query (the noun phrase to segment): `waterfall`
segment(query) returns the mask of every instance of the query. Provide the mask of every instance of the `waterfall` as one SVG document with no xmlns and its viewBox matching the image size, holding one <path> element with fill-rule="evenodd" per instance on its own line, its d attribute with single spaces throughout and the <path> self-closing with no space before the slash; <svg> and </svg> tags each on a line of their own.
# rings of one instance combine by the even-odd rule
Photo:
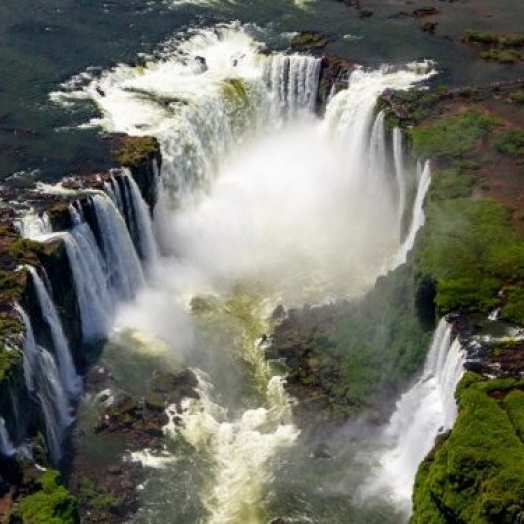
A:
<svg viewBox="0 0 524 524">
<path fill-rule="evenodd" d="M 143 260 L 150 265 L 154 263 L 158 257 L 158 249 L 154 235 L 153 226 L 148 206 L 144 200 L 136 183 L 130 173 L 125 173 L 126 179 L 129 185 L 129 194 L 133 209 L 136 228 L 138 235 L 138 247 Z"/>
<path fill-rule="evenodd" d="M 91 199 L 95 210 L 98 224 L 100 229 L 106 270 L 111 291 L 116 299 L 125 300 L 130 300 L 134 298 L 138 290 L 144 283 L 144 277 L 140 263 L 124 220 L 111 200 L 104 195 L 94 195 Z"/>
<path fill-rule="evenodd" d="M 432 74 L 413 67 L 352 72 L 347 89 L 331 96 L 322 121 L 312 114 L 318 91 L 319 62 L 311 57 L 260 54 L 260 46 L 242 30 L 223 27 L 197 31 L 171 49 L 161 51 L 162 59 L 137 67 L 121 65 L 73 88 L 63 96 L 94 99 L 103 116 L 93 122 L 110 131 L 158 137 L 163 159 L 155 226 L 162 235 L 163 262 L 156 267 L 161 284 L 141 295 L 118 317 L 121 330 L 138 328 L 167 342 L 188 366 L 200 365 L 199 397 L 168 408 L 169 423 L 165 430 L 175 438 L 183 437 L 206 464 L 206 479 L 196 487 L 202 511 L 208 510 L 210 523 L 267 521 L 264 511 L 280 451 L 296 441 L 298 430 L 288 421 L 289 399 L 270 365 L 259 366 L 256 359 L 265 356 L 255 338 L 268 331 L 247 311 L 250 297 L 241 296 L 235 305 L 232 295 L 248 290 L 263 306 L 317 304 L 334 298 L 359 296 L 373 285 L 384 266 L 399 249 L 401 236 L 399 213 L 404 213 L 415 188 L 398 138 L 386 132 L 384 114 L 375 111 L 377 97 L 385 88 L 406 89 Z M 135 208 L 134 224 L 139 231 L 137 204 L 131 204 L 133 187 L 109 180 L 106 190 L 120 210 Z M 193 311 L 189 319 L 179 303 L 212 296 L 210 311 Z M 189 352 L 177 328 L 184 321 L 196 332 Z M 103 243 L 109 237 L 102 220 L 103 209 L 96 209 Z M 104 246 L 105 263 L 109 261 L 110 246 Z"/>
<path fill-rule="evenodd" d="M 55 305 L 46 288 L 42 280 L 33 266 L 26 266 L 32 277 L 43 317 L 49 328 L 53 342 L 61 378 L 61 382 L 71 398 L 75 399 L 81 391 L 81 381 L 76 372 L 72 358 L 68 342 L 64 334 L 62 327 Z"/>
<path fill-rule="evenodd" d="M 431 170 L 429 161 L 426 162 L 420 175 L 415 199 L 412 211 L 412 216 L 407 236 L 401 246 L 394 259 L 393 268 L 405 262 L 406 262 L 409 251 L 413 248 L 417 232 L 423 226 L 425 221 L 424 206 L 424 201 L 431 182 Z"/>
<path fill-rule="evenodd" d="M 5 421 L 0 415 L 0 454 L 7 457 L 11 456 L 15 453 L 15 449 L 9 436 L 7 429 L 5 425 Z"/>
<path fill-rule="evenodd" d="M 54 360 L 49 352 L 36 344 L 30 319 L 21 306 L 17 304 L 15 307 L 23 322 L 25 328 L 23 364 L 25 381 L 28 391 L 36 396 L 44 419 L 46 430 L 46 441 L 51 458 L 54 463 L 58 463 L 61 457 L 61 445 L 66 428 L 71 424 L 73 420 L 65 391 L 61 382 L 60 375 Z"/>
<path fill-rule="evenodd" d="M 64 241 L 73 277 L 80 313 L 83 339 L 86 343 L 105 337 L 108 332 L 114 305 L 110 297 L 103 259 L 93 234 L 87 223 L 81 222 L 74 226 L 70 232 L 55 233 L 55 235 Z"/>
<path fill-rule="evenodd" d="M 268 57 L 264 65 L 264 77 L 270 91 L 272 100 L 272 112 L 273 120 L 277 121 L 284 116 L 291 118 L 310 114 L 314 111 L 317 97 L 321 60 L 310 57 L 297 55 L 286 55 L 276 54 Z"/>
<path fill-rule="evenodd" d="M 402 145 L 402 132 L 397 126 L 393 130 L 393 152 L 396 178 L 398 186 L 399 199 L 398 210 L 399 230 L 401 230 L 405 209 L 407 194 L 406 170 L 404 164 L 404 153 Z"/>
<path fill-rule="evenodd" d="M 456 387 L 464 372 L 465 355 L 458 339 L 451 341 L 451 325 L 443 318 L 437 327 L 427 357 L 421 378 L 400 399 L 385 431 L 384 435 L 387 442 L 387 450 L 381 458 L 379 470 L 373 491 L 390 491 L 394 499 L 408 511 L 411 506 L 411 496 L 414 479 L 418 466 L 433 446 L 435 437 L 453 426 L 457 415 L 457 408 L 454 396 Z"/>
<path fill-rule="evenodd" d="M 48 215 L 45 212 L 41 214 L 29 213 L 14 223 L 22 236 L 28 238 L 35 238 L 52 232 L 52 226 Z"/>
</svg>

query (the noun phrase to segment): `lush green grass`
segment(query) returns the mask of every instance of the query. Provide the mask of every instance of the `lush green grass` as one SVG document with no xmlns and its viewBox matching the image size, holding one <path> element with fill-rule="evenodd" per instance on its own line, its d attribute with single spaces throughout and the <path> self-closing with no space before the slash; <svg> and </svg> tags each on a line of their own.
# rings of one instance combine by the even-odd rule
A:
<svg viewBox="0 0 524 524">
<path fill-rule="evenodd" d="M 411 524 L 424 524 L 452 522 L 468 524 L 501 523 L 513 524 L 519 516 L 524 518 L 524 446 L 521 439 L 523 424 L 524 393 L 518 389 L 523 385 L 511 379 L 503 381 L 488 381 L 472 374 L 466 374 L 457 391 L 459 414 L 449 438 L 425 460 L 417 475 L 414 494 L 414 513 Z"/>
<path fill-rule="evenodd" d="M 462 310 L 487 312 L 500 303 L 499 291 L 505 288 L 507 300 L 503 313 L 505 318 L 517 321 L 524 319 L 524 290 L 521 283 L 524 282 L 524 243 L 512 230 L 508 220 L 508 210 L 503 206 L 489 199 L 455 198 L 429 202 L 426 228 L 417 249 L 416 265 L 419 273 L 428 276 L 435 282 L 437 291 L 435 302 L 438 314 L 444 314 L 454 310 Z"/>
<path fill-rule="evenodd" d="M 409 132 L 414 150 L 420 156 L 427 158 L 450 157 L 457 157 L 470 151 L 478 144 L 480 139 L 501 122 L 497 119 L 486 115 L 479 110 L 473 108 L 452 117 L 440 118 L 422 126 L 413 129 Z"/>
</svg>

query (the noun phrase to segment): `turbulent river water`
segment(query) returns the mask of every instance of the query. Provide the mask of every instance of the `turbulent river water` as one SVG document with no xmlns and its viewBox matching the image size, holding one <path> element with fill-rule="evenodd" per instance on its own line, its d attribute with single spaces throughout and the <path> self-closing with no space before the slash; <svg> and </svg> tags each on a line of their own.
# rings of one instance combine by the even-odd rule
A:
<svg viewBox="0 0 524 524">
<path fill-rule="evenodd" d="M 3 22 L 6 33 L 17 43 L 3 59 L 16 63 L 32 52 L 19 43 L 26 33 L 49 46 L 48 70 L 34 70 L 37 81 L 24 106 L 15 96 L 17 82 L 27 79 L 28 71 L 18 73 L 5 91 L 16 114 L 3 116 L 7 126 L 27 125 L 37 107 L 46 107 L 32 126 L 41 137 L 51 137 L 44 153 L 29 138 L 9 137 L 29 153 L 6 164 L 11 180 L 54 179 L 93 150 L 91 137 L 100 131 L 157 136 L 164 160 L 154 222 L 155 243 L 142 248 L 150 254 L 145 273 L 138 276 L 132 246 L 114 253 L 118 275 L 128 275 L 119 283 L 120 299 L 131 299 L 117 309 L 113 324 L 104 312 L 112 309 L 112 296 L 97 310 L 99 298 L 85 287 L 85 309 L 93 313 L 83 321 L 84 335 L 109 334 L 101 361 L 126 388 L 142 393 L 143 383 L 158 366 L 176 370 L 191 367 L 198 376 L 200 399 L 186 402 L 181 411 L 170 406 L 166 454 L 154 456 L 146 451 L 135 456 L 152 471 L 141 490 L 141 510 L 130 521 L 137 523 L 259 524 L 281 516 L 298 523 L 406 522 L 415 463 L 400 436 L 399 427 L 412 428 L 417 394 L 429 400 L 428 435 L 453 422 L 454 413 L 441 385 L 455 382 L 460 372 L 460 347 L 451 348 L 445 325 L 437 332 L 422 380 L 399 401 L 397 414 L 383 436 L 370 435 L 357 422 L 328 437 L 333 459 L 320 461 L 312 456 L 313 447 L 302 445 L 278 367 L 264 360 L 260 337 L 271 330 L 270 315 L 276 305 L 297 306 L 359 296 L 372 286 L 377 278 L 403 261 L 423 218 L 422 204 L 430 179 L 430 170 L 406 156 L 400 132 L 386 133 L 383 116 L 374 112 L 375 99 L 385 88 L 406 89 L 434 74 L 432 63 L 425 61 L 423 37 L 404 24 L 392 29 L 381 18 L 374 27 L 385 27 L 380 46 L 373 28 L 349 16 L 344 4 L 309 1 L 233 2 L 203 1 L 82 3 L 76 6 L 66 0 L 45 7 L 38 22 L 31 22 L 18 10 L 9 11 L 16 23 Z M 280 54 L 294 32 L 312 25 L 333 35 L 331 49 L 364 61 L 371 66 L 353 71 L 347 89 L 331 96 L 322 119 L 314 114 L 320 64 L 316 57 Z M 87 36 L 92 28 L 91 41 L 85 36 L 55 64 L 52 59 L 73 31 Z M 102 197 L 93 197 L 99 214 L 108 218 L 106 238 L 111 238 L 112 209 Z M 444 40 L 431 47 L 436 59 L 460 56 Z M 85 13 L 86 18 L 65 30 L 76 9 Z M 64 237 L 70 250 L 83 238 L 78 229 L 76 238 Z M 449 69 L 448 78 L 460 79 L 462 71 Z M 418 461 L 432 444 L 424 441 Z M 386 44 L 389 31 L 399 45 Z M 419 425 L 410 433 L 418 444 Z"/>
</svg>

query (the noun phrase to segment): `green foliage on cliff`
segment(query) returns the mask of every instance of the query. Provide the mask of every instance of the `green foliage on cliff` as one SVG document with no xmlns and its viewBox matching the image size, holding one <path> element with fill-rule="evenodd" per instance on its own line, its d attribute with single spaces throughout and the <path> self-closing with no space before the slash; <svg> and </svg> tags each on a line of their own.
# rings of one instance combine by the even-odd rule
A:
<svg viewBox="0 0 524 524">
<path fill-rule="evenodd" d="M 435 302 L 439 316 L 454 310 L 487 311 L 500 304 L 499 290 L 505 289 L 507 301 L 503 313 L 506 318 L 519 321 L 524 315 L 524 297 L 522 287 L 518 284 L 524 281 L 524 243 L 512 230 L 508 220 L 508 212 L 505 207 L 489 199 L 477 200 L 466 198 L 456 198 L 432 202 L 428 205 L 428 220 L 417 250 L 417 269 L 420 274 L 428 275 L 436 282 L 437 292 Z"/>
<path fill-rule="evenodd" d="M 59 471 L 51 470 L 47 470 L 37 481 L 37 485 L 38 491 L 24 498 L 11 514 L 8 520 L 8 524 L 74 524 L 78 522 L 77 509 L 77 502 L 74 496 L 70 494 L 67 490 L 61 483 Z"/>
<path fill-rule="evenodd" d="M 411 129 L 409 133 L 414 148 L 418 155 L 427 158 L 450 157 L 456 157 L 470 151 L 478 144 L 480 139 L 501 122 L 496 117 L 488 116 L 473 107 L 462 113 L 449 117 L 441 118 L 417 128 Z"/>
<path fill-rule="evenodd" d="M 494 146 L 497 151 L 513 156 L 519 156 L 524 155 L 524 131 L 521 129 L 510 129 L 502 132 L 497 135 L 494 140 Z"/>
<path fill-rule="evenodd" d="M 374 289 L 355 306 L 348 314 L 343 316 L 335 327 L 334 337 L 336 352 L 344 356 L 346 364 L 346 376 L 348 395 L 352 401 L 359 405 L 374 404 L 384 391 L 398 392 L 402 387 L 422 366 L 429 341 L 428 328 L 421 323 L 415 304 L 413 269 L 411 264 L 405 264 L 378 281 Z"/>
<path fill-rule="evenodd" d="M 468 372 L 457 387 L 458 417 L 450 436 L 424 461 L 417 474 L 414 493 L 414 513 L 410 524 L 432 524 L 452 522 L 468 524 L 501 523 L 512 524 L 524 516 L 524 445 L 522 440 L 524 403 L 523 383 L 512 379 L 490 381 Z"/>
<path fill-rule="evenodd" d="M 40 258 L 45 252 L 44 245 L 38 242 L 25 238 L 20 238 L 12 243 L 9 247 L 9 255 L 18 262 L 23 264 L 38 265 Z"/>
<path fill-rule="evenodd" d="M 120 142 L 120 147 L 111 152 L 120 165 L 126 167 L 136 167 L 153 155 L 159 153 L 159 144 L 156 138 L 147 136 L 142 137 L 127 137 Z"/>
</svg>

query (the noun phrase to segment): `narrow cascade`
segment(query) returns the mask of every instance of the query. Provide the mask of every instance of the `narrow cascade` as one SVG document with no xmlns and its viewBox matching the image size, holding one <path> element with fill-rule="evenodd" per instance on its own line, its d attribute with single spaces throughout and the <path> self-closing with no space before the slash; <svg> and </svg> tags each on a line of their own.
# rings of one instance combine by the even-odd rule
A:
<svg viewBox="0 0 524 524">
<path fill-rule="evenodd" d="M 406 262 L 408 253 L 413 248 L 417 232 L 425 224 L 424 201 L 431 182 L 431 170 L 429 161 L 426 161 L 421 173 L 420 173 L 417 191 L 412 211 L 412 216 L 409 228 L 408 233 L 402 245 L 394 258 L 393 268 L 403 263 Z"/>
<path fill-rule="evenodd" d="M 110 290 L 116 299 L 125 300 L 133 299 L 139 289 L 145 283 L 142 268 L 124 220 L 111 200 L 104 195 L 93 195 L 92 200 L 101 233 L 105 263 L 105 269 L 108 275 Z"/>
<path fill-rule="evenodd" d="M 77 398 L 81 391 L 82 387 L 81 381 L 76 371 L 72 358 L 68 342 L 64 334 L 60 320 L 54 302 L 50 296 L 42 280 L 33 266 L 26 266 L 32 277 L 43 317 L 50 330 L 55 351 L 62 383 L 70 398 L 73 399 Z"/>
<path fill-rule="evenodd" d="M 388 181 L 383 180 L 383 175 L 387 172 L 389 160 L 386 149 L 387 144 L 385 128 L 385 115 L 383 111 L 380 111 L 377 115 L 374 122 L 370 138 L 369 157 L 370 174 L 372 190 L 375 191 L 379 191 L 383 184 Z"/>
<path fill-rule="evenodd" d="M 44 213 L 40 215 L 35 213 L 29 213 L 16 222 L 16 225 L 21 235 L 27 238 L 34 238 L 51 233 L 52 231 L 52 227 L 48 214 Z"/>
<path fill-rule="evenodd" d="M 406 180 L 408 173 L 406 170 L 404 163 L 404 153 L 402 143 L 402 132 L 397 126 L 393 130 L 393 152 L 395 168 L 395 172 L 398 188 L 399 197 L 398 210 L 399 229 L 401 230 L 406 205 L 406 201 L 408 194 L 408 181 Z"/>
<path fill-rule="evenodd" d="M 25 383 L 29 392 L 36 395 L 44 418 L 46 430 L 46 440 L 51 459 L 56 465 L 60 460 L 62 451 L 61 446 L 66 428 L 71 424 L 73 420 L 65 391 L 61 381 L 59 371 L 51 354 L 45 349 L 36 344 L 30 319 L 21 306 L 17 304 L 15 307 L 25 325 L 24 352 L 24 358 L 23 362 Z"/>
<path fill-rule="evenodd" d="M 5 424 L 5 420 L 0 416 L 0 454 L 7 457 L 11 456 L 15 453 L 15 449 L 10 438 Z"/>
<path fill-rule="evenodd" d="M 417 383 L 401 397 L 387 427 L 384 435 L 388 443 L 388 449 L 380 460 L 380 471 L 377 476 L 376 485 L 371 489 L 389 491 L 394 499 L 409 512 L 411 507 L 411 495 L 416 471 L 420 463 L 433 446 L 435 437 L 451 428 L 457 416 L 457 408 L 454 396 L 456 387 L 464 372 L 465 355 L 458 339 L 451 341 L 451 325 L 443 318 L 437 328 L 428 353 L 423 373 Z"/>
<path fill-rule="evenodd" d="M 128 173 L 126 173 L 126 179 L 129 185 L 130 201 L 131 201 L 138 237 L 139 248 L 142 259 L 149 265 L 153 264 L 158 259 L 158 249 L 154 235 L 153 226 L 149 209 L 141 194 L 139 189 L 133 177 Z"/>
<path fill-rule="evenodd" d="M 83 337 L 84 342 L 91 342 L 106 336 L 109 330 L 114 305 L 111 301 L 102 257 L 92 232 L 86 222 L 76 224 L 70 232 L 56 233 L 56 236 L 63 239 L 69 259 L 80 311 Z"/>
</svg>

